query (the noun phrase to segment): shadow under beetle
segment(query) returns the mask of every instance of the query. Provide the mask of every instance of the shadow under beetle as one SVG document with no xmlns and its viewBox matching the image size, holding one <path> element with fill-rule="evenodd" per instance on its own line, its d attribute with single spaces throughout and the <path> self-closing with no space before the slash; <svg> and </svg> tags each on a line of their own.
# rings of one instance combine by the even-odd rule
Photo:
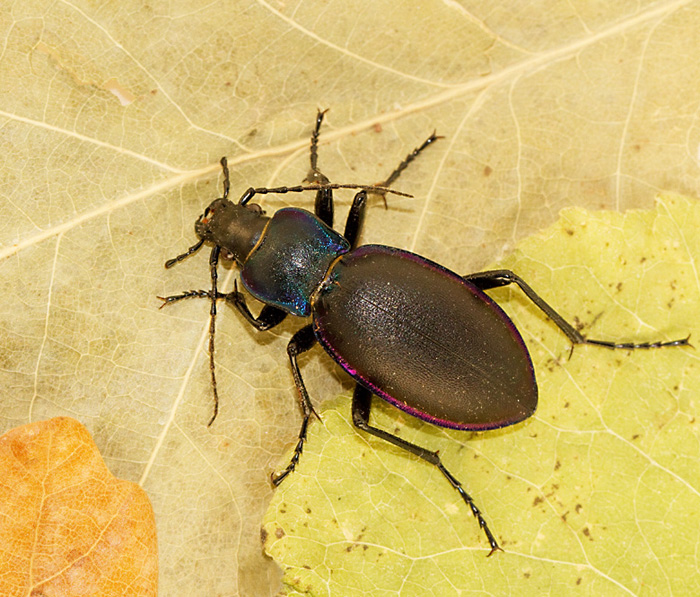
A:
<svg viewBox="0 0 700 597">
<path fill-rule="evenodd" d="M 509 317 L 484 291 L 514 283 L 575 344 L 592 344 L 610 348 L 630 349 L 688 345 L 688 339 L 648 343 L 618 343 L 585 338 L 511 270 L 493 270 L 461 276 L 419 255 L 382 245 L 358 245 L 368 193 L 398 192 L 386 189 L 419 154 L 438 138 L 434 133 L 408 156 L 381 186 L 331 184 L 317 167 L 318 134 L 325 112 L 319 111 L 311 140 L 308 186 L 248 189 L 235 204 L 229 200 L 229 175 L 226 158 L 222 158 L 224 196 L 212 202 L 194 226 L 200 240 L 183 254 L 166 262 L 167 269 L 196 252 L 207 241 L 214 245 L 210 257 L 211 288 L 162 298 L 164 305 L 188 298 L 208 298 L 211 302 L 209 353 L 215 404 L 210 426 L 219 411 L 214 364 L 215 304 L 221 299 L 234 306 L 251 325 L 263 332 L 281 323 L 288 314 L 313 319 L 292 336 L 287 348 L 303 418 L 295 451 L 287 468 L 271 479 L 276 486 L 294 470 L 302 452 L 313 408 L 296 359 L 318 342 L 356 382 L 352 403 L 353 425 L 435 465 L 467 504 L 488 539 L 492 553 L 500 549 L 482 514 L 458 480 L 444 467 L 438 454 L 369 425 L 372 396 L 379 396 L 405 412 L 439 426 L 465 430 L 488 430 L 515 424 L 531 416 L 536 410 L 538 391 L 532 362 L 522 337 Z M 299 208 L 283 208 L 268 218 L 259 206 L 249 202 L 255 194 L 302 192 L 316 190 L 315 214 Z M 217 267 L 219 258 L 236 261 L 244 289 L 265 305 L 255 318 L 236 284 L 229 294 L 217 290 Z M 358 188 L 342 236 L 332 229 L 334 188 Z"/>
</svg>

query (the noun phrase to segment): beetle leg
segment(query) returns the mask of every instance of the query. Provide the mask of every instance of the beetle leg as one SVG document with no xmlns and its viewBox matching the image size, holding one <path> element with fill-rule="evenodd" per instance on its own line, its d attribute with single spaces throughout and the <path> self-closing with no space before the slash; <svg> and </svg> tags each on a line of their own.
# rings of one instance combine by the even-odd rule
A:
<svg viewBox="0 0 700 597">
<path fill-rule="evenodd" d="M 343 235 L 350 243 L 352 249 L 356 248 L 363 225 L 367 198 L 367 191 L 363 190 L 356 194 L 346 221 L 345 230 Z M 423 144 L 412 151 L 406 157 L 384 182 L 377 186 L 388 188 L 417 156 L 434 141 L 443 137 L 436 135 L 435 130 Z M 379 192 L 375 192 L 382 196 L 386 208 L 386 202 L 385 193 Z"/>
<path fill-rule="evenodd" d="M 260 331 L 266 331 L 278 325 L 286 318 L 287 312 L 277 307 L 269 305 L 264 305 L 259 315 L 256 317 L 252 314 L 246 303 L 245 296 L 238 290 L 236 281 L 234 284 L 234 289 L 231 293 L 223 294 L 218 298 L 224 298 L 228 303 L 233 304 L 246 320 L 247 322 Z"/>
<path fill-rule="evenodd" d="M 501 549 L 477 506 L 458 480 L 443 466 L 437 452 L 430 451 L 400 438 L 383 430 L 370 426 L 369 421 L 372 397 L 372 393 L 366 387 L 356 384 L 352 402 L 352 410 L 353 422 L 356 427 L 370 434 L 385 440 L 400 448 L 405 450 L 436 466 L 441 473 L 445 476 L 455 490 L 456 489 L 477 520 L 480 527 L 484 532 L 489 542 L 491 549 L 488 556 Z"/>
<path fill-rule="evenodd" d="M 422 145 L 416 148 L 406 156 L 404 160 L 399 164 L 386 180 L 376 186 L 388 187 L 395 182 L 412 161 L 426 148 L 435 141 L 445 137 L 436 135 L 436 131 L 432 131 L 434 132 L 424 141 Z M 386 199 L 386 194 L 383 192 L 376 192 L 381 196 L 384 204 L 386 210 L 388 207 Z"/>
<path fill-rule="evenodd" d="M 260 331 L 266 331 L 281 323 L 286 318 L 287 312 L 274 306 L 264 305 L 259 315 L 256 317 L 252 314 L 246 303 L 245 296 L 237 290 L 237 285 L 234 281 L 234 291 L 227 293 L 217 292 L 217 300 L 225 300 L 236 308 L 241 313 L 248 323 Z M 163 301 L 161 308 L 184 299 L 195 298 L 207 298 L 211 299 L 212 294 L 211 291 L 201 289 L 187 291 L 177 295 L 173 295 L 165 297 L 160 296 L 156 297 Z"/>
<path fill-rule="evenodd" d="M 346 221 L 345 230 L 343 235 L 350 244 L 352 250 L 356 248 L 359 237 L 364 220 L 365 210 L 367 199 L 367 192 L 363 190 L 355 195 L 353 202 Z"/>
<path fill-rule="evenodd" d="M 328 110 L 318 110 L 317 114 L 315 127 L 311 137 L 310 152 L 310 169 L 303 182 L 322 184 L 326 184 L 331 181 L 317 168 L 318 154 L 317 150 L 318 146 L 319 131 L 325 114 Z M 333 224 L 334 215 L 333 194 L 331 189 L 323 189 L 317 191 L 315 202 L 315 214 L 327 225 L 332 228 Z"/>
<path fill-rule="evenodd" d="M 234 304 L 239 311 L 249 323 L 259 331 L 266 331 L 271 329 L 281 323 L 286 317 L 287 313 L 283 310 L 273 306 L 265 305 L 261 311 L 257 318 L 252 315 L 245 302 L 235 302 Z M 230 302 L 230 295 L 225 295 L 226 300 Z"/>
<path fill-rule="evenodd" d="M 299 402 L 303 415 L 303 419 L 294 453 L 289 464 L 283 472 L 277 475 L 272 475 L 272 483 L 277 487 L 295 468 L 301 455 L 306 438 L 309 420 L 312 413 L 320 419 L 313 407 L 303 381 L 297 362 L 297 356 L 311 349 L 317 342 L 311 325 L 307 325 L 296 332 L 289 342 L 287 350 L 291 365 L 295 384 L 299 395 Z"/>
<path fill-rule="evenodd" d="M 328 179 L 317 169 L 318 151 L 317 153 L 319 133 L 325 114 L 328 110 L 322 110 L 318 109 L 317 112 L 316 123 L 311 137 L 310 152 L 310 170 L 305 180 L 309 182 L 315 182 L 318 176 L 322 177 L 323 181 L 327 183 Z"/>
<path fill-rule="evenodd" d="M 546 302 L 521 278 L 510 270 L 493 270 L 465 275 L 464 279 L 473 284 L 481 290 L 486 290 L 504 286 L 515 283 L 536 306 L 550 318 L 569 339 L 574 344 L 588 344 L 601 346 L 613 349 L 642 349 L 689 345 L 689 336 L 683 339 L 668 341 L 662 341 L 635 343 L 631 342 L 620 343 L 586 338 Z"/>
<path fill-rule="evenodd" d="M 162 300 L 163 304 L 159 308 L 161 309 L 165 306 L 184 299 L 193 298 L 211 298 L 211 292 L 206 290 L 190 290 L 177 295 L 172 295 L 165 297 L 159 296 L 155 297 Z M 220 293 L 218 297 L 220 299 L 226 296 Z"/>
<path fill-rule="evenodd" d="M 315 215 L 331 228 L 333 227 L 334 215 L 333 193 L 331 189 L 318 190 L 315 199 Z"/>
<path fill-rule="evenodd" d="M 399 165 L 389 176 L 385 181 L 377 186 L 388 187 L 393 183 L 416 157 L 424 150 L 435 141 L 445 137 L 436 135 L 436 131 L 433 132 L 422 145 L 416 148 L 410 153 L 406 157 Z"/>
<path fill-rule="evenodd" d="M 227 159 L 224 155 L 220 160 L 220 164 L 221 164 L 224 177 L 223 184 L 223 194 L 222 198 L 227 199 L 230 189 L 230 180 L 229 171 L 227 163 Z"/>
</svg>

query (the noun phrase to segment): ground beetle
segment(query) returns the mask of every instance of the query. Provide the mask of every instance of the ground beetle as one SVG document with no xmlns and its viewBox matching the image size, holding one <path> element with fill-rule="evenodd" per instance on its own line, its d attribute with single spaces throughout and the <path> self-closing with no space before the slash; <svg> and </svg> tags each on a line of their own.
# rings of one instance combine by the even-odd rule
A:
<svg viewBox="0 0 700 597">
<path fill-rule="evenodd" d="M 221 159 L 224 175 L 224 197 L 215 200 L 198 219 L 194 229 L 200 240 L 183 254 L 166 262 L 168 268 L 190 256 L 206 242 L 214 244 L 210 258 L 211 288 L 162 298 L 163 306 L 187 298 L 208 298 L 211 302 L 209 353 L 215 404 L 211 425 L 219 408 L 214 369 L 214 342 L 216 303 L 221 299 L 234 306 L 251 325 L 262 331 L 272 329 L 290 314 L 313 319 L 291 337 L 287 350 L 303 416 L 296 448 L 287 469 L 271 478 L 276 486 L 295 469 L 301 455 L 313 409 L 296 358 L 318 342 L 356 382 L 352 403 L 353 425 L 435 465 L 462 497 L 488 538 L 492 553 L 500 548 L 481 513 L 459 482 L 442 464 L 439 455 L 368 424 L 373 394 L 412 415 L 439 426 L 467 430 L 487 430 L 511 425 L 530 417 L 536 409 L 538 392 L 533 366 L 523 338 L 507 315 L 484 291 L 514 283 L 573 343 L 627 349 L 688 345 L 688 339 L 650 343 L 618 343 L 585 338 L 511 270 L 493 270 L 461 276 L 419 255 L 382 245 L 357 246 L 369 190 L 383 195 L 389 186 L 419 153 L 439 138 L 434 133 L 408 156 L 383 184 L 373 186 L 332 184 L 317 168 L 318 136 L 324 113 L 319 110 L 311 140 L 311 169 L 303 186 L 248 189 L 235 204 L 227 199 L 230 186 L 226 158 Z M 301 208 L 283 208 L 270 218 L 250 199 L 257 194 L 301 192 L 316 190 L 315 215 Z M 265 305 L 255 318 L 236 284 L 229 294 L 217 290 L 217 267 L 219 258 L 236 261 L 245 290 Z M 358 188 L 342 236 L 333 229 L 333 188 Z"/>
</svg>

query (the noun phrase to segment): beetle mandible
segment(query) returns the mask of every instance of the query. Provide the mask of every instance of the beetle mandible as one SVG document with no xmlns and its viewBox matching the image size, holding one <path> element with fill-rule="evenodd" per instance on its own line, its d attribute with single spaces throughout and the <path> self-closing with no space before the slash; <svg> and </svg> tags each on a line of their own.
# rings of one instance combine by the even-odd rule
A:
<svg viewBox="0 0 700 597">
<path fill-rule="evenodd" d="M 236 204 L 228 200 L 230 185 L 226 157 L 221 160 L 224 175 L 223 196 L 211 203 L 194 225 L 199 241 L 184 253 L 165 263 L 167 269 L 196 252 L 206 241 L 214 245 L 210 257 L 211 290 L 190 291 L 162 298 L 163 306 L 186 298 L 207 298 L 211 301 L 209 342 L 210 366 L 215 403 L 211 426 L 219 410 L 214 363 L 216 301 L 223 300 L 237 309 L 248 323 L 263 332 L 279 324 L 290 314 L 313 319 L 291 337 L 287 350 L 303 416 L 295 450 L 287 468 L 271 478 L 276 486 L 294 470 L 302 453 L 310 417 L 315 413 L 296 359 L 318 342 L 356 382 L 351 408 L 354 425 L 436 466 L 472 511 L 490 544 L 490 555 L 500 548 L 480 511 L 458 480 L 444 467 L 438 454 L 369 424 L 372 397 L 376 395 L 409 414 L 439 426 L 464 430 L 488 430 L 515 424 L 531 416 L 537 407 L 538 391 L 532 361 L 520 333 L 505 313 L 484 291 L 514 283 L 568 338 L 572 344 L 591 344 L 611 348 L 630 349 L 688 345 L 688 338 L 672 341 L 619 343 L 586 338 L 539 296 L 523 279 L 510 270 L 492 270 L 461 276 L 424 257 L 396 248 L 380 245 L 357 246 L 369 192 L 403 194 L 387 189 L 419 154 L 440 137 L 434 133 L 408 156 L 381 185 L 331 184 L 317 167 L 318 135 L 325 112 L 319 110 L 311 140 L 309 184 L 289 187 L 247 189 Z M 300 208 L 283 208 L 269 218 L 251 199 L 256 195 L 316 191 L 315 214 Z M 243 287 L 264 305 L 257 317 L 252 314 L 236 283 L 230 294 L 217 291 L 217 266 L 220 258 L 237 262 Z M 342 235 L 333 230 L 333 188 L 360 188 L 353 201 Z"/>
</svg>

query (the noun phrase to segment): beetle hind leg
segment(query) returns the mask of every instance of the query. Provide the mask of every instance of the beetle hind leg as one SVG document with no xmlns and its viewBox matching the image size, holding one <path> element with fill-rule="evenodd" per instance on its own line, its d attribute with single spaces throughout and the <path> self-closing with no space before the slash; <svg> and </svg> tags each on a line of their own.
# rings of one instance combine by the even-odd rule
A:
<svg viewBox="0 0 700 597">
<path fill-rule="evenodd" d="M 679 346 L 689 346 L 689 336 L 681 339 L 666 341 L 638 342 L 621 342 L 607 341 L 588 338 L 584 336 L 570 324 L 553 308 L 543 299 L 521 278 L 511 270 L 492 270 L 463 276 L 465 280 L 473 284 L 483 291 L 494 288 L 515 284 L 520 288 L 530 301 L 536 305 L 567 337 L 574 344 L 587 344 L 601 346 L 613 349 L 646 349 Z"/>
<path fill-rule="evenodd" d="M 356 427 L 370 434 L 380 438 L 398 447 L 411 453 L 436 466 L 459 494 L 470 509 L 487 538 L 491 548 L 488 556 L 501 549 L 489 528 L 483 516 L 471 497 L 464 489 L 461 484 L 443 465 L 437 452 L 431 451 L 411 443 L 383 430 L 370 426 L 369 419 L 373 394 L 365 387 L 357 384 L 354 393 L 352 403 L 352 410 L 353 422 Z"/>
</svg>

